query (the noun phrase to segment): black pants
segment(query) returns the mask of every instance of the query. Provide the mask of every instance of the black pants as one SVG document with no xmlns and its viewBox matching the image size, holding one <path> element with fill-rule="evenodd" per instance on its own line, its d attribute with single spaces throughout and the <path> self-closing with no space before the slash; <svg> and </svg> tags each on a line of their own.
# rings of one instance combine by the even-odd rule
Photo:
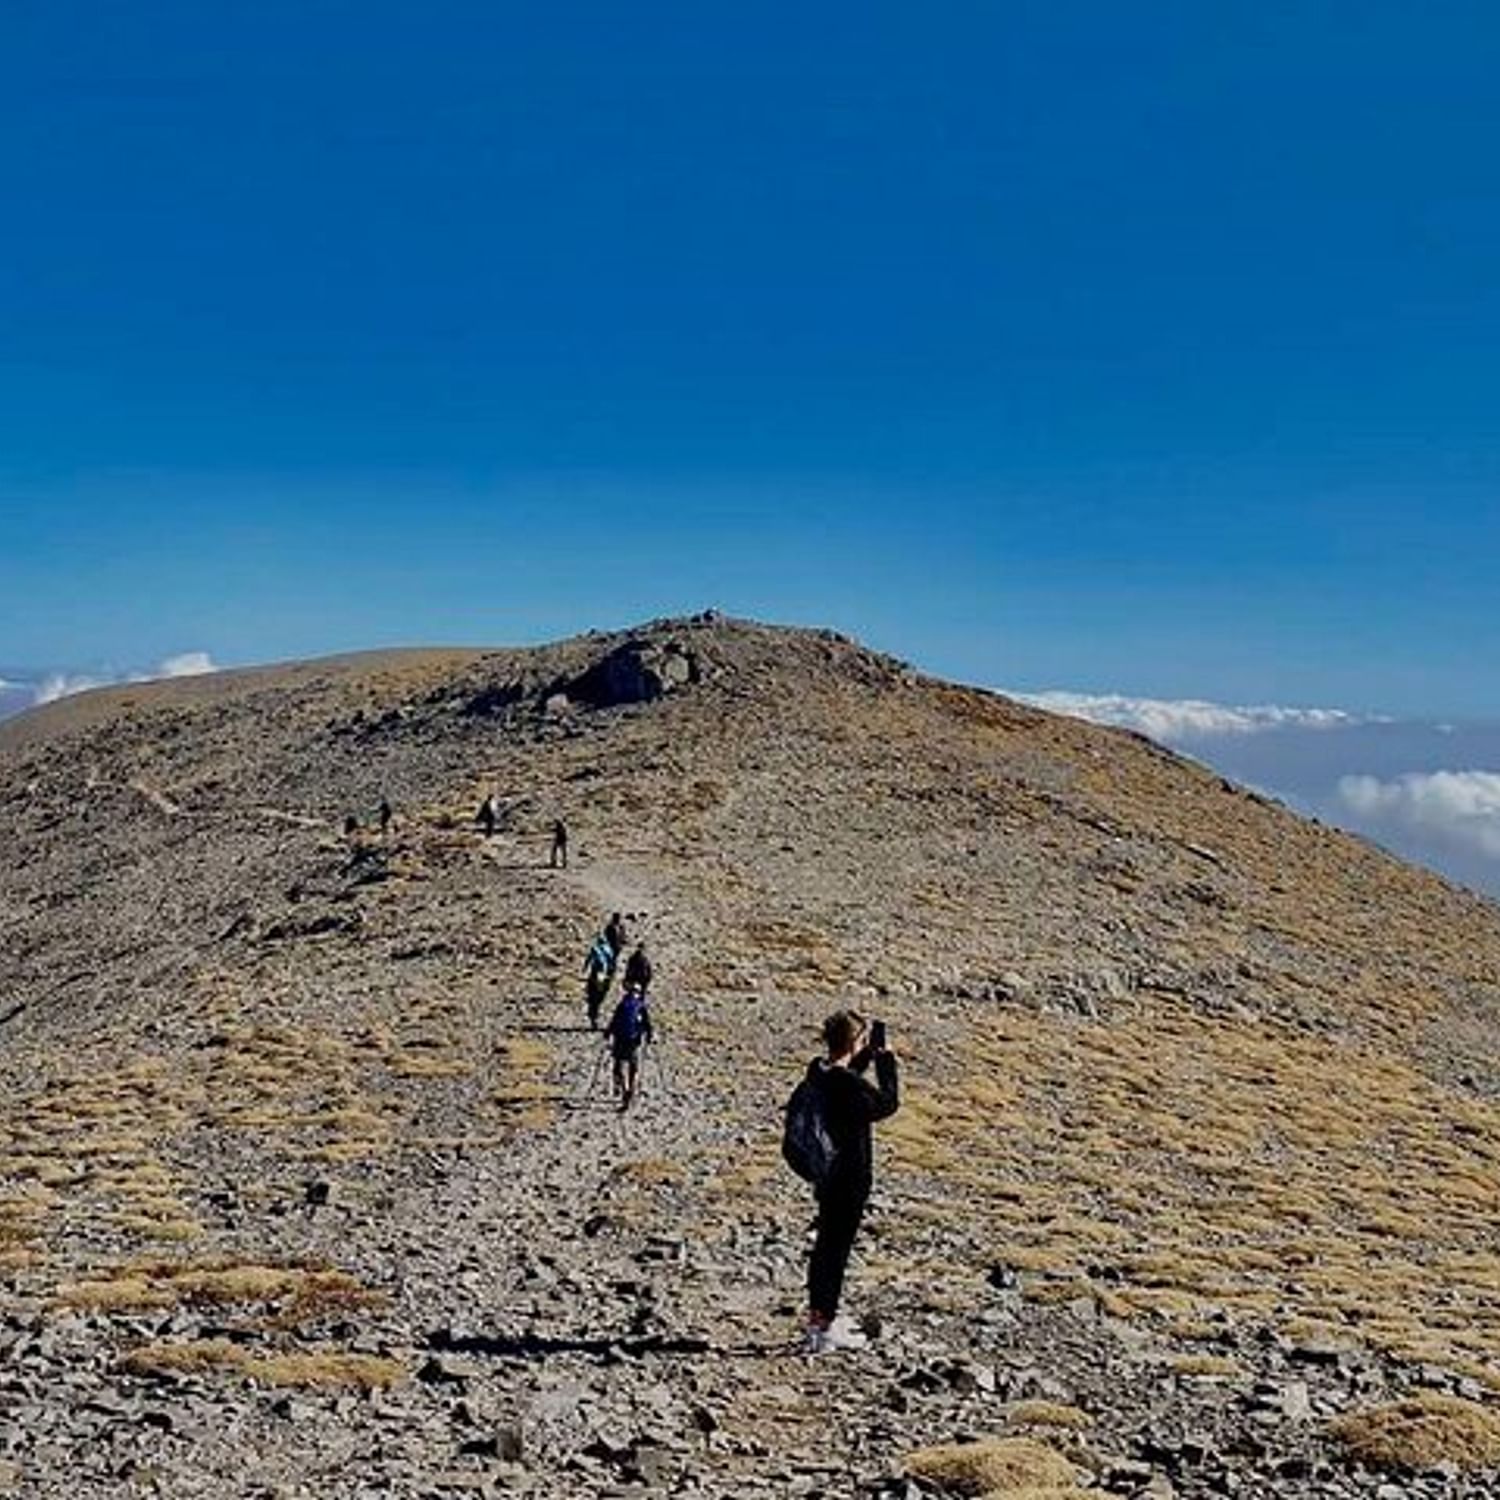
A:
<svg viewBox="0 0 1500 1500">
<path fill-rule="evenodd" d="M 585 994 L 589 1024 L 591 1029 L 597 1028 L 599 1015 L 608 990 L 608 980 L 603 978 L 596 980 L 591 979 L 587 982 Z"/>
<path fill-rule="evenodd" d="M 816 1237 L 810 1259 L 808 1277 L 808 1300 L 810 1311 L 830 1322 L 837 1313 L 850 1254 L 866 1205 L 868 1193 L 863 1187 L 848 1189 L 829 1187 L 819 1194 Z"/>
</svg>

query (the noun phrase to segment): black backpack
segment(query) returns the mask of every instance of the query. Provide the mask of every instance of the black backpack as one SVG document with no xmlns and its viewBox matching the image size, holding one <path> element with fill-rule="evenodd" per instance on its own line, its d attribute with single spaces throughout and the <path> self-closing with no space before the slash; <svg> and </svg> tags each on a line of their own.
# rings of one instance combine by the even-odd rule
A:
<svg viewBox="0 0 1500 1500">
<path fill-rule="evenodd" d="M 782 1144 L 782 1157 L 797 1175 L 818 1187 L 826 1183 L 832 1173 L 837 1152 L 828 1130 L 825 1109 L 825 1090 L 816 1073 L 810 1072 L 794 1089 L 786 1105 Z"/>
</svg>

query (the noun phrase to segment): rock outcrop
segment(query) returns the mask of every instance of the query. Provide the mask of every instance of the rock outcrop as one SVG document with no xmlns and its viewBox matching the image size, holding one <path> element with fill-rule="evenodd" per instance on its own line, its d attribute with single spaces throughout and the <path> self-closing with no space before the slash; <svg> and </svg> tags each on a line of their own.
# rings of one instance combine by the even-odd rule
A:
<svg viewBox="0 0 1500 1500">
<path fill-rule="evenodd" d="M 654 702 L 667 694 L 700 681 L 700 667 L 694 652 L 674 640 L 659 641 L 636 639 L 611 650 L 563 689 L 569 699 L 596 709 Z"/>
</svg>

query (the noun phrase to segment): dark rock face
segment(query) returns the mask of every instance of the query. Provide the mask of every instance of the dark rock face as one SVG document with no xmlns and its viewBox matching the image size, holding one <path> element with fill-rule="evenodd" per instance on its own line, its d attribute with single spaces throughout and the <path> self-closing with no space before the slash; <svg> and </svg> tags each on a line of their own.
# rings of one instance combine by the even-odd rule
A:
<svg viewBox="0 0 1500 1500">
<path fill-rule="evenodd" d="M 471 696 L 464 705 L 464 712 L 471 717 L 493 717 L 502 714 L 520 700 L 524 691 L 518 683 L 501 683 L 487 686 Z"/>
<path fill-rule="evenodd" d="M 639 640 L 628 642 L 607 655 L 563 689 L 570 699 L 595 709 L 655 701 L 670 692 L 700 680 L 699 666 L 694 654 L 675 643 L 659 644 Z"/>
</svg>

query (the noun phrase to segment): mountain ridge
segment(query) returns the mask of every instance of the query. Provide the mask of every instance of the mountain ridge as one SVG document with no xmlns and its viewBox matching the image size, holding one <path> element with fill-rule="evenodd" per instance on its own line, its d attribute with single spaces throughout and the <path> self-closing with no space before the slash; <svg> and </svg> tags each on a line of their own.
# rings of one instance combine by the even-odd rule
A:
<svg viewBox="0 0 1500 1500">
<path fill-rule="evenodd" d="M 1500 914 L 1494 905 L 1240 788 L 1154 743 L 931 678 L 833 632 L 765 626 L 708 613 L 531 648 L 381 653 L 105 690 L 0 725 L 0 801 L 15 837 L 0 884 L 4 995 L 0 1242 L 9 1348 L 73 1399 L 162 1412 L 197 1438 L 110 1418 L 111 1442 L 188 1494 L 236 1492 L 236 1455 L 252 1439 L 284 1493 L 427 1493 L 441 1476 L 565 1495 L 639 1479 L 742 1494 L 769 1464 L 783 1493 L 850 1493 L 819 1470 L 820 1432 L 869 1492 L 897 1485 L 904 1452 L 956 1434 L 1039 1432 L 1098 1485 L 1208 1495 L 1225 1475 L 1279 1494 L 1373 1493 L 1382 1479 L 1334 1426 L 1395 1399 L 1442 1398 L 1479 1421 L 1500 1384 L 1500 1260 L 1484 1204 L 1500 1186 L 1500 1080 L 1490 1039 L 1500 991 Z M 799 1291 L 801 1195 L 776 1165 L 776 1112 L 825 1010 L 849 1002 L 885 1013 L 907 1064 L 907 1102 L 881 1134 L 881 1194 L 853 1283 L 891 1329 L 841 1377 L 787 1355 Z M 591 930 L 619 907 L 656 952 L 666 1045 L 639 1120 L 614 1121 L 589 1084 L 577 970 Z M 12 1449 L 42 1493 L 104 1493 L 114 1472 L 90 1459 L 73 1491 L 34 1434 Z M 288 1379 L 327 1458 L 315 1465 L 276 1407 Z M 560 815 L 573 833 L 573 869 L 546 868 L 547 829 Z M 1038 1398 L 1076 1413 L 1060 1426 L 1023 1420 Z M 483 839 L 472 813 L 497 793 L 501 832 Z M 1484 1466 L 1431 1493 L 1487 1493 Z M 474 1356 L 460 1373 L 421 1373 L 457 1350 Z M 473 1420 L 494 1437 L 494 1452 L 465 1451 Z M 63 1421 L 45 1400 L 31 1406 L 41 1433 Z M 382 795 L 396 806 L 389 836 L 372 823 Z"/>
</svg>

